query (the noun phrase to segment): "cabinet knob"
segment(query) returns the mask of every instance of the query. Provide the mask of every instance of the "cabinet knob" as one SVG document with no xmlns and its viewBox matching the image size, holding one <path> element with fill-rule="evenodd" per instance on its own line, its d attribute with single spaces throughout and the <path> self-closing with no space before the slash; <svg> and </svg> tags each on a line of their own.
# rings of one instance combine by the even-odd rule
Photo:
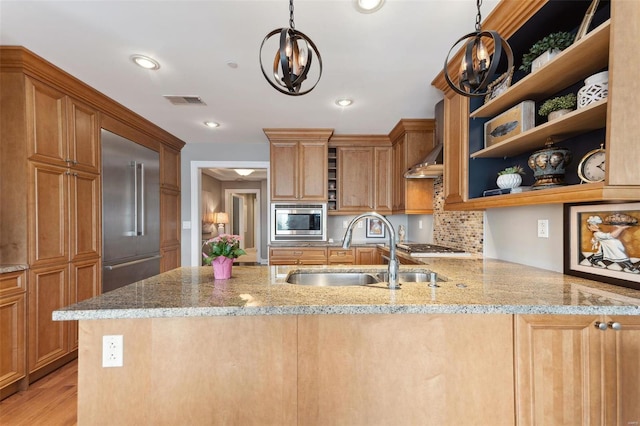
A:
<svg viewBox="0 0 640 426">
<path fill-rule="evenodd" d="M 72 163 L 72 160 L 70 158 L 66 158 L 64 161 L 66 163 Z"/>
<path fill-rule="evenodd" d="M 622 329 L 622 325 L 618 322 L 615 322 L 611 321 L 609 322 L 608 323 L 608 327 L 614 330 L 620 330 Z"/>
<path fill-rule="evenodd" d="M 596 321 L 594 325 L 595 325 L 596 328 L 603 331 L 607 330 L 608 326 L 606 323 L 600 321 Z"/>
</svg>

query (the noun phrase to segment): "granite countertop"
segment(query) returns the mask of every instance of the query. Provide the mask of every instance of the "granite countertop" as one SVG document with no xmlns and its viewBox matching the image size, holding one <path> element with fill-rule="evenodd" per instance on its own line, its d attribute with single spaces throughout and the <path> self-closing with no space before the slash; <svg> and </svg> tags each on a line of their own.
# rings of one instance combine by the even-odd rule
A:
<svg viewBox="0 0 640 426">
<path fill-rule="evenodd" d="M 518 314 L 543 314 L 640 315 L 640 291 L 596 282 L 545 270 L 492 259 L 430 258 L 423 261 L 424 265 L 402 265 L 401 270 L 427 269 L 437 272 L 443 280 L 436 289 L 429 287 L 427 283 L 403 283 L 401 290 L 389 290 L 384 283 L 365 286 L 316 287 L 285 283 L 287 273 L 298 270 L 350 271 L 355 270 L 375 272 L 386 271 L 386 266 L 320 266 L 314 267 L 284 266 L 234 266 L 232 279 L 214 281 L 211 267 L 182 267 L 53 312 L 53 320 L 70 320 L 210 316 L 326 314 L 462 313 L 477 314 L 495 313 Z"/>
<path fill-rule="evenodd" d="M 24 264 L 0 264 L 0 274 L 7 273 L 22 271 L 26 270 L 28 269 L 28 265 Z"/>
</svg>

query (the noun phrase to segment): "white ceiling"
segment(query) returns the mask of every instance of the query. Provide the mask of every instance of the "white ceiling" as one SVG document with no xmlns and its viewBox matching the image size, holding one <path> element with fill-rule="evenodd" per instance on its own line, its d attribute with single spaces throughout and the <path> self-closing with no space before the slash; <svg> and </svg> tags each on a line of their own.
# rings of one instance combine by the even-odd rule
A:
<svg viewBox="0 0 640 426">
<path fill-rule="evenodd" d="M 188 143 L 245 143 L 268 142 L 262 128 L 334 128 L 336 134 L 387 134 L 400 118 L 432 118 L 435 103 L 443 96 L 429 84 L 441 69 L 449 48 L 459 37 L 474 30 L 476 0 L 387 0 L 381 10 L 373 14 L 358 14 L 351 0 L 295 0 L 295 27 L 314 40 L 322 56 L 324 69 L 321 81 L 310 94 L 294 97 L 279 93 L 266 82 L 259 68 L 259 46 L 266 34 L 277 27 L 289 26 L 288 0 L 133 1 L 103 0 L 67 1 L 0 0 L 0 45 L 22 45 Z M 157 72 L 135 67 L 129 58 L 133 53 L 154 56 L 162 65 Z M 199 95 L 207 106 L 173 106 L 162 95 Z M 333 103 L 339 97 L 351 97 L 355 102 L 344 110 Z M 482 8 L 483 18 L 496 5 L 497 0 L 485 0 Z M 220 128 L 210 129 L 201 124 L 207 120 L 219 122 Z M 226 66 L 227 61 L 237 62 L 236 70 Z"/>
</svg>

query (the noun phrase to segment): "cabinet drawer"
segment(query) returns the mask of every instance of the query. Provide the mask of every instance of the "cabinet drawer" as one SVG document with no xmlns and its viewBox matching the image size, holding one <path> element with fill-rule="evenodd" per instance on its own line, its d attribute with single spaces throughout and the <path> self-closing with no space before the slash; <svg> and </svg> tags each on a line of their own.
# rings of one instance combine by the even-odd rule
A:
<svg viewBox="0 0 640 426">
<path fill-rule="evenodd" d="M 3 296 L 12 294 L 21 293 L 26 291 L 26 275 L 25 271 L 20 271 L 16 272 L 6 273 L 0 275 L 0 296 Z"/>
<path fill-rule="evenodd" d="M 270 248 L 270 264 L 277 265 L 299 264 L 318 265 L 326 264 L 327 260 L 327 251 L 325 247 L 315 248 L 311 248 L 285 247 L 280 248 Z"/>
<path fill-rule="evenodd" d="M 330 248 L 328 251 L 328 264 L 355 264 L 355 256 L 354 249 Z"/>
</svg>

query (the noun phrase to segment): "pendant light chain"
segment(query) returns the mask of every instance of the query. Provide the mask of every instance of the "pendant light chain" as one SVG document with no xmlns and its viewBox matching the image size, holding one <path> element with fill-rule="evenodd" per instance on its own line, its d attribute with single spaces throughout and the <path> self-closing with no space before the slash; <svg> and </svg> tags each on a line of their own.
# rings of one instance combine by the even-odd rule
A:
<svg viewBox="0 0 640 426">
<path fill-rule="evenodd" d="M 294 11 L 293 0 L 290 0 L 289 5 L 290 17 L 289 24 L 291 29 L 295 30 L 294 17 Z"/>
<path fill-rule="evenodd" d="M 477 32 L 481 32 L 481 19 L 482 21 L 481 12 L 482 0 L 477 0 L 477 13 L 476 17 L 475 28 Z"/>
</svg>

